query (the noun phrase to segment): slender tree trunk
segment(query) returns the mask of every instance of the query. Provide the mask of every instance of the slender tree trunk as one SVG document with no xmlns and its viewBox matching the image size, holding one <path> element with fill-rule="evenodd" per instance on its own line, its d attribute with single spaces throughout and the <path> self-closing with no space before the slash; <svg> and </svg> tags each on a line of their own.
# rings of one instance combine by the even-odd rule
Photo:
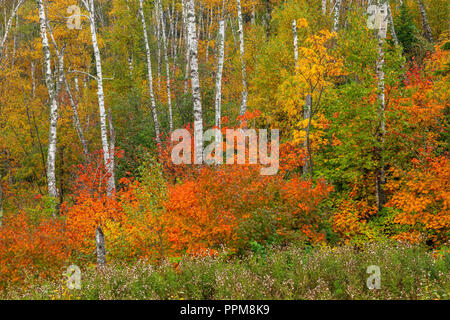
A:
<svg viewBox="0 0 450 320">
<path fill-rule="evenodd" d="M 158 8 L 160 25 L 161 25 L 161 32 L 162 36 L 163 50 L 164 58 L 166 66 L 166 83 L 167 95 L 169 111 L 169 129 L 171 133 L 173 130 L 173 125 L 172 102 L 171 97 L 170 72 L 170 68 L 168 56 L 167 52 L 168 50 L 166 35 L 165 25 L 163 9 L 160 1 L 158 0 L 158 5 L 157 3 Z"/>
<path fill-rule="evenodd" d="M 217 44 L 218 42 L 218 62 L 216 84 L 216 88 L 215 111 L 215 124 L 217 128 L 221 128 L 221 117 L 222 83 L 222 78 L 224 62 L 225 50 L 225 34 L 226 30 L 225 21 L 225 0 L 224 2 L 223 11 L 221 14 L 219 22 L 218 39 Z"/>
<path fill-rule="evenodd" d="M 151 105 L 151 109 L 153 117 L 154 124 L 156 136 L 156 140 L 159 145 L 161 144 L 160 135 L 160 128 L 157 111 L 155 98 L 153 88 L 153 81 L 152 70 L 151 55 L 148 37 L 147 31 L 147 27 L 143 10 L 143 0 L 139 0 L 140 5 L 139 12 L 143 29 L 144 36 L 144 40 L 146 52 L 147 64 L 147 71 L 149 86 L 149 90 Z"/>
<path fill-rule="evenodd" d="M 338 32 L 339 28 L 340 15 L 341 3 L 342 0 L 336 0 L 335 7 L 335 12 L 334 19 L 333 30 L 334 32 Z"/>
<path fill-rule="evenodd" d="M 11 15 L 8 20 L 5 27 L 5 31 L 2 38 L 0 42 L 0 62 L 2 61 L 3 57 L 3 50 L 10 31 L 14 19 L 16 15 L 18 10 L 22 4 L 23 4 L 24 0 L 19 0 L 18 2 L 13 8 Z M 44 13 L 44 18 L 45 16 L 45 11 Z"/>
<path fill-rule="evenodd" d="M 241 1 L 237 0 L 238 22 L 239 27 L 238 34 L 239 34 L 240 50 L 241 69 L 242 75 L 242 84 L 243 88 L 242 93 L 242 97 L 240 113 L 243 116 L 247 110 L 247 100 L 248 98 L 247 83 L 246 69 L 245 56 L 244 32 L 243 20 L 242 16 Z"/>
<path fill-rule="evenodd" d="M 379 126 L 377 130 L 377 141 L 378 145 L 375 153 L 375 157 L 378 162 L 378 165 L 375 176 L 376 198 L 378 210 L 381 210 L 384 206 L 386 202 L 386 197 L 384 189 L 385 179 L 385 172 L 383 159 L 385 135 L 386 131 L 385 126 L 385 87 L 384 80 L 385 76 L 384 69 L 384 39 L 382 35 L 386 34 L 385 30 L 380 30 L 378 36 L 378 57 L 376 67 L 376 72 L 378 80 L 378 104 L 379 102 L 378 116 Z M 380 6 L 380 11 L 388 8 Z M 383 24 L 381 28 L 386 28 Z M 383 12 L 381 12 L 381 13 L 383 17 Z"/>
<path fill-rule="evenodd" d="M 298 60 L 298 42 L 297 27 L 296 20 L 293 20 L 292 23 L 293 38 L 294 52 L 294 56 L 296 64 L 297 64 Z"/>
<path fill-rule="evenodd" d="M 44 67 L 45 79 L 50 101 L 50 117 L 49 138 L 47 160 L 47 181 L 49 196 L 57 200 L 58 196 L 58 192 L 56 182 L 55 164 L 56 160 L 57 138 L 58 110 L 58 106 L 55 86 L 53 79 L 51 64 L 51 56 L 47 34 L 47 23 L 44 6 L 42 0 L 37 0 L 39 13 L 40 29 L 40 33 L 43 50 L 44 60 Z"/>
<path fill-rule="evenodd" d="M 327 9 L 327 0 L 322 0 L 322 11 L 323 15 L 326 15 Z"/>
<path fill-rule="evenodd" d="M 196 29 L 195 14 L 195 5 L 194 0 L 187 0 L 187 9 L 188 31 L 189 44 L 191 77 L 192 92 L 194 108 L 194 134 L 195 164 L 203 164 L 203 131 L 202 108 L 198 63 L 198 41 Z"/>
<path fill-rule="evenodd" d="M 89 154 L 87 142 L 84 135 L 84 131 L 80 122 L 78 112 L 78 104 L 73 97 L 72 93 L 65 75 L 64 76 L 64 82 L 67 93 L 69 97 L 69 99 L 73 113 L 73 122 L 83 149 L 83 153 L 86 161 L 88 160 Z"/>
<path fill-rule="evenodd" d="M 424 32 L 425 37 L 429 42 L 434 43 L 432 33 L 431 28 L 429 24 L 426 11 L 424 6 L 421 0 L 417 0 L 419 7 L 421 15 Z"/>
<path fill-rule="evenodd" d="M 189 40 L 190 42 L 189 35 L 189 28 L 187 18 L 187 10 L 185 0 L 182 0 L 183 12 L 183 17 L 185 37 L 185 47 L 186 45 L 185 58 L 186 64 L 185 69 L 184 90 L 184 95 L 186 95 L 188 91 L 188 83 L 190 67 L 190 45 Z"/>
<path fill-rule="evenodd" d="M 103 232 L 101 226 L 97 226 L 95 236 L 96 244 L 97 266 L 102 267 L 106 265 L 106 254 L 105 241 L 105 237 Z"/>
<path fill-rule="evenodd" d="M 108 194 L 111 196 L 115 189 L 115 182 L 113 162 L 114 150 L 110 150 L 110 146 L 108 142 L 108 133 L 107 116 L 105 107 L 103 83 L 102 66 L 100 51 L 98 46 L 96 26 L 94 0 L 88 0 L 89 7 L 91 36 L 95 60 L 97 77 L 97 94 L 99 107 L 100 119 L 101 136 L 103 151 L 105 166 L 109 175 L 108 184 Z"/>
<path fill-rule="evenodd" d="M 306 97 L 305 101 L 304 112 L 304 120 L 308 120 L 308 123 L 305 129 L 306 133 L 306 138 L 304 142 L 304 148 L 306 155 L 305 164 L 304 162 L 303 169 L 303 173 L 306 177 L 309 174 L 313 174 L 309 171 L 312 171 L 312 159 L 310 141 L 310 131 L 312 119 L 312 97 L 309 93 Z"/>
<path fill-rule="evenodd" d="M 390 26 L 391 30 L 391 35 L 393 40 L 395 44 L 395 45 L 399 45 L 399 44 L 396 32 L 391 9 L 390 5 L 389 0 L 386 1 L 387 7 L 388 13 L 387 11 Z"/>
</svg>

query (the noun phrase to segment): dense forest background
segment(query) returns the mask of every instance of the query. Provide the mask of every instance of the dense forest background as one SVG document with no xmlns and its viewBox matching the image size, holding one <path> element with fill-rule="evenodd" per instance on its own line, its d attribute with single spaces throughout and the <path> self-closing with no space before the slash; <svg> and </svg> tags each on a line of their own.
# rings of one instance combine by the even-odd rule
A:
<svg viewBox="0 0 450 320">
<path fill-rule="evenodd" d="M 445 0 L 330 0 L 79 0 L 1 0 L 0 11 L 0 288 L 58 277 L 62 266 L 144 261 L 156 266 L 170 261 L 177 269 L 187 257 L 241 257 L 246 252 L 267 254 L 268 247 L 339 248 L 346 244 L 358 249 L 374 243 L 412 246 L 435 258 L 448 254 L 450 224 L 449 99 L 450 46 L 449 31 L 449 2 Z M 280 167 L 277 176 L 260 176 L 260 165 L 175 165 L 171 160 L 171 132 L 182 127 L 192 132 L 193 158 L 202 152 L 201 133 L 211 128 L 280 129 Z M 369 29 L 371 8 L 381 8 L 384 22 Z M 181 296 L 160 294 L 155 296 L 176 298 Z"/>
</svg>

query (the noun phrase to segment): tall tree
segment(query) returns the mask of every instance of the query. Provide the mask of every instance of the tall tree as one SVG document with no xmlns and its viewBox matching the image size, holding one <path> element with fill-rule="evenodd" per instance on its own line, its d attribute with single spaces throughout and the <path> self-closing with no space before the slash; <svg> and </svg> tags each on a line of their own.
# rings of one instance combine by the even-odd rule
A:
<svg viewBox="0 0 450 320">
<path fill-rule="evenodd" d="M 153 87 L 153 81 L 152 68 L 151 55 L 148 37 L 147 28 L 143 7 L 143 0 L 139 0 L 139 13 L 143 29 L 145 49 L 146 51 L 147 71 L 149 92 L 150 96 L 151 108 L 156 136 L 156 140 L 159 145 L 161 144 L 160 135 L 160 127 L 158 118 L 158 114 L 156 104 Z"/>
<path fill-rule="evenodd" d="M 241 1 L 237 0 L 238 23 L 239 30 L 238 28 L 240 51 L 241 71 L 242 75 L 242 85 L 243 87 L 242 92 L 242 96 L 240 112 L 241 115 L 244 115 L 247 109 L 248 92 L 247 85 L 246 63 L 245 62 L 245 54 L 244 31 L 244 27 L 242 14 Z"/>
<path fill-rule="evenodd" d="M 218 46 L 218 61 L 216 81 L 216 86 L 215 109 L 215 124 L 217 128 L 221 128 L 221 116 L 222 94 L 222 79 L 224 63 L 225 51 L 225 39 L 226 29 L 225 4 L 225 0 L 223 2 L 222 11 L 220 14 L 219 20 L 218 41 L 217 40 Z"/>
<path fill-rule="evenodd" d="M 188 41 L 190 65 L 190 71 L 194 113 L 194 134 L 195 164 L 203 164 L 203 121 L 202 106 L 200 86 L 198 63 L 198 42 L 196 26 L 195 11 L 195 5 L 194 0 L 187 0 L 186 3 L 188 30 Z"/>
<path fill-rule="evenodd" d="M 47 33 L 47 22 L 46 11 L 42 0 L 37 0 L 37 3 L 39 12 L 40 34 L 42 44 L 44 60 L 44 67 L 45 81 L 49 97 L 50 105 L 50 116 L 49 137 L 47 159 L 47 184 L 50 197 L 57 199 L 58 197 L 58 192 L 56 182 L 55 164 L 56 160 L 57 142 L 58 109 L 57 95 L 55 85 L 53 81 L 53 76 L 51 64 L 51 55 Z"/>
<path fill-rule="evenodd" d="M 422 1 L 421 0 L 417 0 L 419 7 L 422 20 L 422 23 L 424 31 L 425 38 L 430 42 L 432 43 L 434 42 L 433 39 L 431 28 L 429 23 L 428 20 L 426 11 Z"/>
</svg>

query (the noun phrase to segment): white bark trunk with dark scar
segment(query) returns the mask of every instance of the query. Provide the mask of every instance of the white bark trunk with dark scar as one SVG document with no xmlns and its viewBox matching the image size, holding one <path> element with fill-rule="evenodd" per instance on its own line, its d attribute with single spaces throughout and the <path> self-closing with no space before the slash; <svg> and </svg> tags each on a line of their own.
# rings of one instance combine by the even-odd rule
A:
<svg viewBox="0 0 450 320">
<path fill-rule="evenodd" d="M 163 9 L 160 1 L 158 1 L 158 7 L 157 12 L 159 12 L 159 19 L 161 27 L 162 40 L 163 46 L 163 50 L 164 58 L 166 66 L 166 83 L 167 95 L 169 111 L 169 124 L 170 132 L 174 131 L 173 130 L 173 125 L 172 102 L 171 97 L 170 74 L 170 68 L 168 56 L 168 48 L 166 36 L 165 22 L 164 19 Z"/>
<path fill-rule="evenodd" d="M 216 87 L 215 110 L 215 124 L 217 128 L 221 128 L 221 117 L 222 83 L 222 78 L 224 62 L 225 50 L 225 17 L 223 12 L 220 18 L 219 24 L 218 37 L 218 62 L 216 83 Z M 225 8 L 222 9 L 225 10 Z"/>
<path fill-rule="evenodd" d="M 195 12 L 195 7 L 194 0 L 186 0 L 187 9 L 188 35 L 189 43 L 190 69 L 192 92 L 194 108 L 194 134 L 195 164 L 203 164 L 203 130 L 202 107 L 198 63 L 198 41 L 196 29 Z"/>
<path fill-rule="evenodd" d="M 421 15 L 424 32 L 425 37 L 429 42 L 434 43 L 432 33 L 431 28 L 429 24 L 425 8 L 421 0 L 417 0 L 419 7 Z"/>
<path fill-rule="evenodd" d="M 49 136 L 47 160 L 47 182 L 49 195 L 53 198 L 57 199 L 58 195 L 58 192 L 56 184 L 56 177 L 55 168 L 57 145 L 57 135 L 58 113 L 58 106 L 55 86 L 53 79 L 51 64 L 51 56 L 47 34 L 47 24 L 44 6 L 42 0 L 37 0 L 38 8 L 39 12 L 40 32 L 43 50 L 44 60 L 44 68 L 45 80 L 49 96 L 50 104 L 50 119 Z"/>
<path fill-rule="evenodd" d="M 338 31 L 339 27 L 341 3 L 342 0 L 336 0 L 335 7 L 335 13 L 334 18 L 333 31 L 336 32 Z"/>
<path fill-rule="evenodd" d="M 322 0 L 322 11 L 323 15 L 326 15 L 327 7 L 327 0 Z"/>
<path fill-rule="evenodd" d="M 293 20 L 292 23 L 293 39 L 294 51 L 294 55 L 295 61 L 297 64 L 298 60 L 298 42 L 297 27 L 296 20 Z"/>
<path fill-rule="evenodd" d="M 156 136 L 156 140 L 158 144 L 161 144 L 160 135 L 160 128 L 157 111 L 155 98 L 153 88 L 153 81 L 152 70 L 151 55 L 149 43 L 145 18 L 143 10 L 143 0 L 139 0 L 140 4 L 139 12 L 143 29 L 144 36 L 144 40 L 146 52 L 147 64 L 147 68 L 148 82 L 151 105 L 151 109 L 153 117 L 154 124 Z"/>
<path fill-rule="evenodd" d="M 243 116 L 247 110 L 247 101 L 248 97 L 247 84 L 246 67 L 245 58 L 245 50 L 243 22 L 241 5 L 241 1 L 237 0 L 238 21 L 238 25 L 239 29 L 238 30 L 240 46 L 240 58 L 241 62 L 242 82 L 243 88 L 242 93 L 242 97 L 240 113 Z"/>
<path fill-rule="evenodd" d="M 100 268 L 106 265 L 106 257 L 105 238 L 101 226 L 97 226 L 95 234 L 96 246 L 97 264 Z"/>
<path fill-rule="evenodd" d="M 95 16 L 94 0 L 88 0 L 87 4 L 89 5 L 88 10 L 90 15 L 89 19 L 90 23 L 91 35 L 96 67 L 97 79 L 97 94 L 99 107 L 100 119 L 101 136 L 104 158 L 105 166 L 109 175 L 108 184 L 108 194 L 111 196 L 115 188 L 115 182 L 113 162 L 113 154 L 114 150 L 110 150 L 110 146 L 108 142 L 108 131 L 107 118 L 105 106 L 103 85 L 102 66 L 100 52 L 98 45 L 97 36 Z"/>
</svg>

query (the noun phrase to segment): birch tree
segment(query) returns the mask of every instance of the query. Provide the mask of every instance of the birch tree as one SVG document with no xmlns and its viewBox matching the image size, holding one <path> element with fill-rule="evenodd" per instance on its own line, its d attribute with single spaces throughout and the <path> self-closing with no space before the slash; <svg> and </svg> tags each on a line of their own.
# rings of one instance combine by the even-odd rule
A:
<svg viewBox="0 0 450 320">
<path fill-rule="evenodd" d="M 50 107 L 50 116 L 49 137 L 46 170 L 47 178 L 47 186 L 50 197 L 57 199 L 58 193 L 56 182 L 55 164 L 56 160 L 57 140 L 58 111 L 58 107 L 56 89 L 53 80 L 53 76 L 51 62 L 51 55 L 47 33 L 47 20 L 44 6 L 42 0 L 37 0 L 39 14 L 40 34 L 42 44 L 44 60 L 44 69 L 45 81 L 49 97 Z"/>
<path fill-rule="evenodd" d="M 383 159 L 383 155 L 386 131 L 385 124 L 385 109 L 386 105 L 385 98 L 385 85 L 384 81 L 385 77 L 384 68 L 384 38 L 386 37 L 387 25 L 386 21 L 387 17 L 387 4 L 380 5 L 380 0 L 378 2 L 381 20 L 380 28 L 377 35 L 378 47 L 378 56 L 376 66 L 376 73 L 378 81 L 378 92 L 377 96 L 378 100 L 378 118 L 379 124 L 377 130 L 377 141 L 378 145 L 375 151 L 375 156 L 378 161 L 378 167 L 376 170 L 375 178 L 376 198 L 378 210 L 381 210 L 386 202 L 386 197 L 384 189 L 384 184 L 386 183 L 386 179 Z"/>
<path fill-rule="evenodd" d="M 334 32 L 338 32 L 339 28 L 340 15 L 341 9 L 341 1 L 343 0 L 336 0 L 335 5 L 334 19 L 333 30 Z"/>
<path fill-rule="evenodd" d="M 152 68 L 151 55 L 148 37 L 147 28 L 145 17 L 143 9 L 143 0 L 139 0 L 140 7 L 139 8 L 139 13 L 143 29 L 145 49 L 146 50 L 147 68 L 148 84 L 150 97 L 151 107 L 156 136 L 156 140 L 158 144 L 161 144 L 160 137 L 160 127 L 158 118 L 158 114 L 156 104 L 153 87 L 153 81 Z"/>
<path fill-rule="evenodd" d="M 100 52 L 98 44 L 96 27 L 95 12 L 94 0 L 81 0 L 89 13 L 89 21 L 91 33 L 92 45 L 94 54 L 96 69 L 97 93 L 98 103 L 99 107 L 100 121 L 101 136 L 103 152 L 103 156 L 108 175 L 109 175 L 108 184 L 108 194 L 111 195 L 115 188 L 115 182 L 113 162 L 114 154 L 114 150 L 110 150 L 110 145 L 108 142 L 108 124 L 105 104 L 105 100 L 103 82 L 102 65 Z M 109 128 L 112 129 L 112 123 L 109 123 Z"/>
<path fill-rule="evenodd" d="M 215 112 L 215 124 L 217 128 L 221 128 L 221 115 L 222 93 L 222 79 L 224 63 L 225 49 L 225 38 L 226 30 L 225 21 L 226 23 L 225 14 L 225 0 L 223 0 L 223 6 L 222 11 L 220 15 L 218 25 L 219 25 L 218 32 L 218 41 L 217 39 L 218 47 L 218 62 L 216 82 Z"/>
<path fill-rule="evenodd" d="M 107 116 L 105 108 L 103 81 L 101 57 L 97 39 L 94 0 L 81 0 L 89 13 L 89 21 L 96 68 L 97 91 L 97 95 L 99 107 L 101 136 L 103 151 L 103 156 L 106 169 L 109 176 L 107 184 L 107 190 L 108 196 L 112 196 L 115 187 L 114 166 L 114 150 L 109 148 L 114 147 L 114 136 L 111 137 L 111 144 L 108 143 L 108 135 Z M 95 237 L 96 242 L 97 264 L 103 267 L 106 263 L 106 258 L 105 239 L 101 224 L 97 226 Z M 111 116 L 109 112 L 109 124 L 110 134 L 114 132 Z"/>
<path fill-rule="evenodd" d="M 170 80 L 171 82 L 170 73 L 170 69 L 168 55 L 168 47 L 167 43 L 164 16 L 163 8 L 160 0 L 158 0 L 157 6 L 156 10 L 159 21 L 161 28 L 162 40 L 163 48 L 163 52 L 166 68 L 166 83 L 167 95 L 169 111 L 169 124 L 170 132 L 174 131 L 173 130 L 173 121 L 172 108 L 171 91 Z"/>
<path fill-rule="evenodd" d="M 15 18 L 20 7 L 24 2 L 26 0 L 19 0 L 15 6 L 13 2 L 13 8 L 10 16 L 7 23 L 6 24 L 4 33 L 1 39 L 0 46 L 0 62 L 2 61 L 3 57 L 3 53 L 4 47 L 10 31 L 14 18 Z"/>
<path fill-rule="evenodd" d="M 195 164 L 203 164 L 203 130 L 202 107 L 198 63 L 198 42 L 195 17 L 195 5 L 194 0 L 187 0 L 186 3 L 188 30 L 188 41 L 190 65 L 190 70 L 191 82 L 194 110 L 194 134 Z"/>
<path fill-rule="evenodd" d="M 418 5 L 419 7 L 422 20 L 422 24 L 424 31 L 424 35 L 427 40 L 432 43 L 434 42 L 433 39 L 431 28 L 429 24 L 426 11 L 422 1 L 421 0 L 417 0 Z"/>
<path fill-rule="evenodd" d="M 243 22 L 241 5 L 241 1 L 237 0 L 238 21 L 238 25 L 239 29 L 238 29 L 240 48 L 241 71 L 242 75 L 242 87 L 243 85 L 242 93 L 242 97 L 240 113 L 242 115 L 244 115 L 247 109 L 247 101 L 248 97 L 247 80 L 246 70 L 245 55 L 245 50 L 244 37 Z"/>
</svg>

